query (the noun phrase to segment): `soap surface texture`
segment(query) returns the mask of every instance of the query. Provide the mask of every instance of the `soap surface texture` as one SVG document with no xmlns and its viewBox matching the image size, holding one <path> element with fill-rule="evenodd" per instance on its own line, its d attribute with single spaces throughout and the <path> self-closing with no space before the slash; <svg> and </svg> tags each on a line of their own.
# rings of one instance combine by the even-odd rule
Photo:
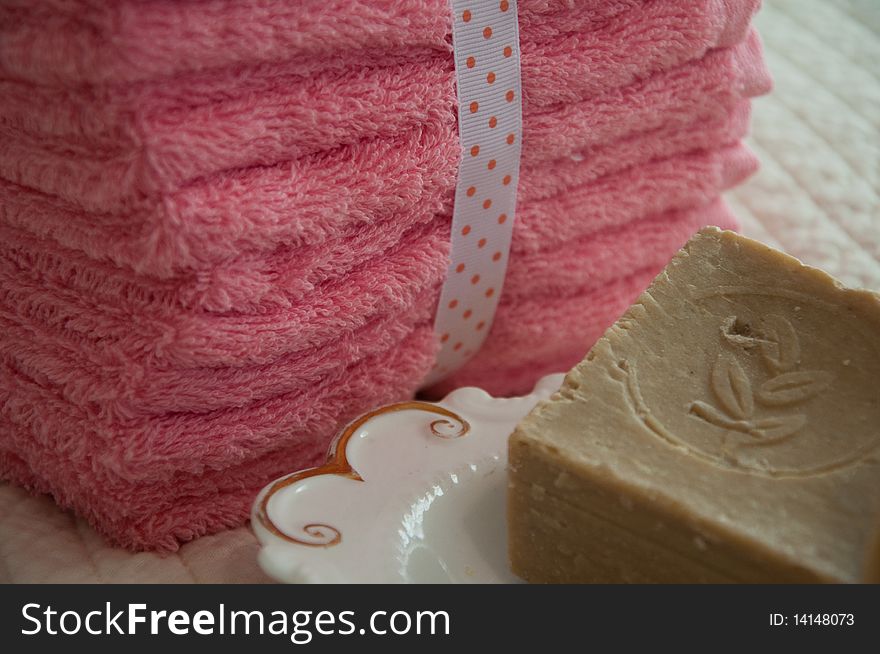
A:
<svg viewBox="0 0 880 654">
<path fill-rule="evenodd" d="M 868 580 L 877 567 L 875 542 L 880 512 L 880 296 L 867 291 L 846 289 L 826 274 L 760 243 L 709 227 L 695 235 L 651 285 L 567 377 L 561 390 L 527 416 L 511 437 L 508 515 L 511 566 L 516 574 L 533 582 L 855 582 Z"/>
</svg>

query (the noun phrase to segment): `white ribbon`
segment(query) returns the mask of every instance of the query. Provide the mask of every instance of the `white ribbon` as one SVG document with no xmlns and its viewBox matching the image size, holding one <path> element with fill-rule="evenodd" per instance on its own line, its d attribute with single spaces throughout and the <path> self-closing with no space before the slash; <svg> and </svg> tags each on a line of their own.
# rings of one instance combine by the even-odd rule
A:
<svg viewBox="0 0 880 654">
<path fill-rule="evenodd" d="M 503 287 L 515 217 L 515 207 L 521 148 L 522 117 L 519 37 L 516 0 L 451 0 L 453 19 L 453 42 L 457 85 L 459 130 L 462 152 L 456 189 L 452 226 L 450 263 L 435 318 L 435 329 L 441 344 L 436 363 L 425 384 L 431 384 L 451 373 L 476 353 L 489 332 Z"/>
</svg>

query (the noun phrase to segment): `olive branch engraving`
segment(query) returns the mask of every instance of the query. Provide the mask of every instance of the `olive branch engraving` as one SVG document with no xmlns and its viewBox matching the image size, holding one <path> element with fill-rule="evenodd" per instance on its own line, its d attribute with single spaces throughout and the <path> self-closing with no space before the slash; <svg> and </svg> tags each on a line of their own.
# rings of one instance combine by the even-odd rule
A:
<svg viewBox="0 0 880 654">
<path fill-rule="evenodd" d="M 710 385 L 718 405 L 700 401 L 691 402 L 689 413 L 715 426 L 745 434 L 765 444 L 780 442 L 798 432 L 808 422 L 804 414 L 784 414 L 760 418 L 755 417 L 756 402 L 769 407 L 784 407 L 801 403 L 816 396 L 830 385 L 834 375 L 823 371 L 798 370 L 801 349 L 798 336 L 794 328 L 785 317 L 770 314 L 764 319 L 760 333 L 753 332 L 750 326 L 735 317 L 726 318 L 721 327 L 722 336 L 729 345 L 742 350 L 757 350 L 771 377 L 754 389 L 753 383 L 733 351 L 721 351 L 711 370 Z"/>
</svg>

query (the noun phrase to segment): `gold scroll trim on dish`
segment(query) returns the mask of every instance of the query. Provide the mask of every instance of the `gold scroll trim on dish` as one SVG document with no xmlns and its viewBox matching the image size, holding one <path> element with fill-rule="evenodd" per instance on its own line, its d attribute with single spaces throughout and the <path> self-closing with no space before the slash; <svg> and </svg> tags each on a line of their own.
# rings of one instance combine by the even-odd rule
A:
<svg viewBox="0 0 880 654">
<path fill-rule="evenodd" d="M 452 411 L 435 404 L 416 401 L 406 401 L 382 407 L 361 416 L 346 427 L 332 445 L 326 462 L 320 466 L 300 471 L 274 482 L 259 503 L 256 517 L 266 529 L 276 536 L 289 542 L 312 547 L 328 547 L 336 545 L 342 541 L 342 534 L 338 529 L 330 525 L 313 522 L 302 527 L 304 534 L 310 536 L 313 540 L 304 540 L 288 534 L 281 530 L 272 520 L 268 514 L 268 503 L 275 493 L 306 478 L 322 475 L 336 475 L 359 481 L 364 481 L 348 462 L 346 450 L 349 440 L 368 422 L 377 416 L 408 410 L 418 410 L 444 417 L 430 422 L 430 430 L 433 435 L 442 438 L 457 438 L 466 435 L 470 429 L 469 423 Z M 442 425 L 458 428 L 456 432 L 449 434 L 439 430 Z"/>
</svg>

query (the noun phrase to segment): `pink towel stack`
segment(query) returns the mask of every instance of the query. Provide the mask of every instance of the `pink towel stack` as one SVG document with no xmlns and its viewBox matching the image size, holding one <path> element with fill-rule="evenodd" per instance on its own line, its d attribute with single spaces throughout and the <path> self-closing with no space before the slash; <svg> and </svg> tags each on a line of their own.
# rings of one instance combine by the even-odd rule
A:
<svg viewBox="0 0 880 654">
<path fill-rule="evenodd" d="M 445 272 L 459 150 L 448 0 L 402 2 L 358 0 L 183 0 L 11 0 L 0 12 L 0 474 L 79 511 L 113 541 L 132 548 L 172 549 L 184 540 L 244 522 L 255 492 L 274 477 L 320 460 L 340 423 L 376 405 L 412 396 L 432 364 L 436 346 L 431 322 Z M 475 383 L 498 395 L 527 391 L 538 376 L 572 366 L 696 228 L 708 223 L 736 226 L 718 195 L 753 172 L 757 162 L 740 142 L 749 124 L 749 98 L 769 90 L 758 39 L 748 26 L 758 0 L 520 0 L 524 130 L 516 228 L 503 297 L 487 343 L 474 359 L 432 392 Z"/>
</svg>

